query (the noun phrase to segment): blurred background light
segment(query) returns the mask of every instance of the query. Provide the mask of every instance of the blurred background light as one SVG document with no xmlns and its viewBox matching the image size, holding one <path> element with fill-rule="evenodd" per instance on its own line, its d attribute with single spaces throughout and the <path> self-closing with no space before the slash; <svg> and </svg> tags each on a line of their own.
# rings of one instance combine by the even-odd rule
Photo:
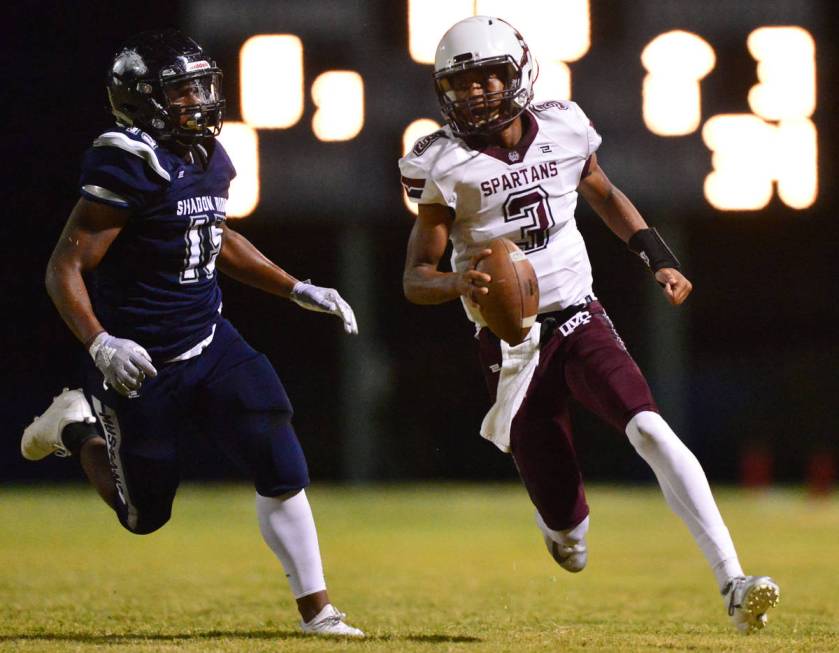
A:
<svg viewBox="0 0 839 653">
<path fill-rule="evenodd" d="M 762 27 L 755 30 L 748 36 L 747 45 L 750 53 L 758 63 L 757 74 L 760 83 L 752 87 L 748 95 L 749 106 L 756 115 L 768 120 L 778 120 L 804 118 L 812 116 L 816 106 L 815 43 L 809 32 L 799 27 Z"/>
<path fill-rule="evenodd" d="M 402 156 L 406 155 L 412 148 L 415 142 L 422 137 L 432 133 L 440 129 L 442 126 L 432 119 L 423 118 L 411 122 L 404 130 L 402 136 Z M 408 210 L 416 216 L 418 213 L 418 205 L 412 202 L 408 198 L 407 193 L 403 190 L 403 201 Z"/>
<path fill-rule="evenodd" d="M 764 208 L 769 202 L 773 193 L 774 161 L 777 154 L 775 147 L 775 127 L 750 114 L 722 114 L 713 117 L 706 122 L 702 131 L 703 140 L 712 153 L 712 172 L 705 178 L 704 189 L 706 199 L 716 208 L 726 210 L 754 210 Z"/>
<path fill-rule="evenodd" d="M 701 94 L 699 82 L 714 68 L 716 58 L 713 48 L 700 36 L 681 30 L 675 30 L 657 36 L 642 50 L 641 61 L 648 73 L 643 82 L 643 121 L 651 132 L 661 136 L 679 136 L 695 132 L 701 121 Z"/>
<path fill-rule="evenodd" d="M 796 120 L 784 120 L 779 123 L 776 134 L 777 152 L 775 159 L 776 163 L 776 177 L 778 184 L 778 194 L 782 201 L 792 208 L 803 209 L 811 206 L 815 201 L 818 194 L 817 133 L 815 126 L 810 119 L 803 118 Z"/>
<path fill-rule="evenodd" d="M 322 141 L 344 141 L 354 139 L 364 126 L 364 83 L 362 78 L 357 72 L 334 70 L 325 72 L 318 76 L 314 82 L 311 91 L 312 99 L 317 109 L 312 119 L 312 129 L 317 138 Z"/>
<path fill-rule="evenodd" d="M 534 101 L 571 99 L 571 71 L 567 64 L 561 61 L 539 61 L 539 74 L 537 82 L 534 87 Z"/>
<path fill-rule="evenodd" d="M 473 14 L 474 4 L 473 0 L 408 0 L 408 40 L 410 57 L 416 62 L 422 64 L 433 64 L 437 46 L 444 33 L 456 22 Z"/>
<path fill-rule="evenodd" d="M 258 204 L 260 192 L 259 169 L 259 148 L 257 131 L 250 126 L 241 122 L 226 121 L 222 131 L 218 138 L 227 152 L 237 172 L 237 176 L 231 182 L 227 207 L 227 216 L 233 218 L 244 217 L 252 213 Z"/>
<path fill-rule="evenodd" d="M 507 0 L 476 0 L 475 5 L 475 15 L 497 16 L 508 22 L 523 35 L 529 47 L 538 61 L 560 61 L 571 62 L 579 60 L 589 51 L 591 43 L 591 34 L 589 0 L 518 0 L 514 2 Z"/>
<path fill-rule="evenodd" d="M 263 35 L 252 36 L 241 46 L 240 55 L 241 113 L 244 121 L 252 127 L 282 129 L 291 127 L 299 121 L 303 112 L 303 43 L 296 35 Z"/>
<path fill-rule="evenodd" d="M 564 62 L 577 61 L 590 50 L 590 13 L 588 0 L 523 0 L 513 3 L 508 0 L 408 0 L 409 52 L 415 63 L 433 64 L 437 44 L 447 29 L 455 22 L 471 15 L 488 15 L 503 18 L 524 35 L 532 54 L 540 66 L 540 82 L 536 87 L 536 99 L 570 99 L 571 87 L 570 69 Z"/>
</svg>

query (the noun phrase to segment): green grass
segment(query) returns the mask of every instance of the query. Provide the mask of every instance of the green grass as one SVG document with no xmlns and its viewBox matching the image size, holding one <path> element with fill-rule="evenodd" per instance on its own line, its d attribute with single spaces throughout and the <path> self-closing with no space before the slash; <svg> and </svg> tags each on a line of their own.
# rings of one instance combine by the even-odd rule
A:
<svg viewBox="0 0 839 653">
<path fill-rule="evenodd" d="M 186 486 L 180 489 L 172 522 L 156 534 L 139 537 L 124 532 L 90 490 L 71 486 L 0 488 L 0 650 L 5 651 L 452 651 L 462 652 L 541 651 L 839 651 L 839 499 L 814 501 L 794 491 L 774 491 L 763 496 L 723 490 L 718 496 L 747 572 L 773 575 L 782 586 L 782 599 L 765 632 L 744 639 L 730 627 L 710 572 L 685 529 L 669 511 L 655 488 L 595 487 L 588 492 L 592 511 L 589 568 L 575 576 L 558 569 L 544 550 L 525 491 L 514 485 L 426 485 L 368 488 L 316 487 L 311 492 L 332 600 L 370 635 L 366 641 L 304 639 L 298 634 L 295 609 L 279 566 L 260 539 L 255 523 L 252 492 L 244 486 Z"/>
</svg>

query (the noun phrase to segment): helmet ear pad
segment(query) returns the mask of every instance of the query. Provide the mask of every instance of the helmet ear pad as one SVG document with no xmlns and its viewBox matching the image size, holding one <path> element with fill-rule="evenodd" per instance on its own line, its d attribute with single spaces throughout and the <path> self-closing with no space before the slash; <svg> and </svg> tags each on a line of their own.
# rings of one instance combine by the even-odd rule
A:
<svg viewBox="0 0 839 653">
<path fill-rule="evenodd" d="M 533 84 L 536 78 L 536 66 L 528 47 L 520 33 L 508 23 L 500 19 L 486 16 L 474 16 L 458 22 L 449 29 L 439 43 L 435 58 L 434 80 L 441 112 L 454 133 L 459 136 L 471 136 L 491 133 L 501 130 L 515 120 L 531 104 L 533 97 Z M 451 80 L 455 75 L 471 70 L 484 70 L 488 67 L 496 67 L 505 71 L 505 89 L 499 94 L 485 94 L 490 103 L 500 100 L 500 105 L 488 108 L 485 99 L 458 98 L 452 87 Z"/>
</svg>

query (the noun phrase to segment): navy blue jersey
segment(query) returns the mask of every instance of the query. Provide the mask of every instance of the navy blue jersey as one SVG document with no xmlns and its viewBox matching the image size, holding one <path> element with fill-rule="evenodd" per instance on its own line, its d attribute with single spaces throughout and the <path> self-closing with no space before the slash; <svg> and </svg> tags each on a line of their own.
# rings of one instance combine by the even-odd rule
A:
<svg viewBox="0 0 839 653">
<path fill-rule="evenodd" d="M 107 331 L 115 336 L 134 340 L 145 348 L 156 362 L 166 361 L 183 353 L 210 335 L 221 305 L 221 295 L 215 271 L 215 259 L 220 250 L 229 184 L 235 173 L 232 163 L 218 140 L 207 146 L 207 164 L 205 169 L 158 145 L 152 137 L 138 129 L 117 127 L 98 137 L 84 155 L 80 185 L 82 195 L 87 199 L 127 209 L 130 214 L 128 222 L 112 244 L 96 271 L 91 294 L 96 314 Z"/>
</svg>

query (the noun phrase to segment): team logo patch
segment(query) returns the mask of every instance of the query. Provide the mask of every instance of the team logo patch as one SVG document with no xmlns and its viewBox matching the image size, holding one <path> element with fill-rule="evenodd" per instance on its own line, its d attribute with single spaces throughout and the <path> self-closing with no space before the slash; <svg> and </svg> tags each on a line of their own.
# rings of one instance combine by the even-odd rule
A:
<svg viewBox="0 0 839 653">
<path fill-rule="evenodd" d="M 591 320 L 591 315 L 589 311 L 582 310 L 573 316 L 559 327 L 560 332 L 566 337 L 573 333 L 578 327 L 584 324 L 588 324 Z"/>
<path fill-rule="evenodd" d="M 520 159 L 520 155 L 517 151 L 513 151 L 508 154 L 508 159 L 512 162 L 516 162 Z"/>
<path fill-rule="evenodd" d="M 146 133 L 141 131 L 139 135 L 144 142 L 154 149 L 157 149 L 157 144 L 153 137 Z"/>
<path fill-rule="evenodd" d="M 418 140 L 415 144 L 412 153 L 416 156 L 420 155 L 435 141 L 444 136 L 443 130 L 438 130 L 438 131 L 428 135 Z"/>
<path fill-rule="evenodd" d="M 191 62 L 187 63 L 185 67 L 186 72 L 192 72 L 196 70 L 201 70 L 208 69 L 212 66 L 206 61 L 199 61 Z"/>
</svg>

